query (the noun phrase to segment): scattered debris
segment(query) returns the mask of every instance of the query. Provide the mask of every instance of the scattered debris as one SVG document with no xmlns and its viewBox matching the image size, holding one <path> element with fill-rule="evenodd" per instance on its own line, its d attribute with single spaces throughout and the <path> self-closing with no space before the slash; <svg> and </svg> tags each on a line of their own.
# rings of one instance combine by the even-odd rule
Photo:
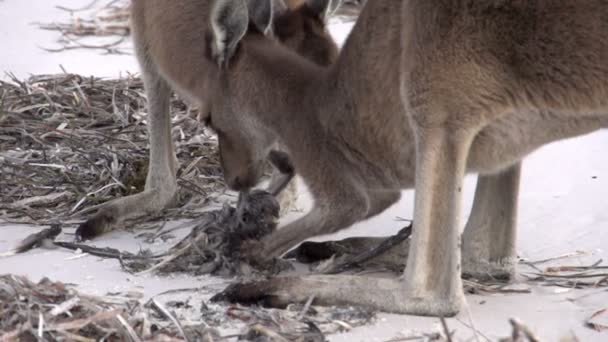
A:
<svg viewBox="0 0 608 342">
<path fill-rule="evenodd" d="M 122 260 L 135 259 L 148 258 L 161 257 L 165 254 L 163 254 L 156 256 L 152 256 L 144 255 L 148 253 L 147 250 L 140 252 L 138 256 L 129 252 L 121 251 L 110 247 L 100 248 L 84 244 L 64 241 L 54 241 L 53 243 L 57 246 L 65 248 L 76 251 L 79 253 L 85 253 L 96 256 L 106 258 L 112 258 Z"/>
<path fill-rule="evenodd" d="M 568 266 L 568 265 L 552 267 L 548 267 L 543 271 L 540 272 L 524 273 L 523 276 L 527 277 L 529 281 L 542 282 L 542 286 L 555 286 L 567 288 L 578 288 L 576 289 L 608 287 L 608 266 L 601 265 L 603 261 L 601 259 L 591 265 L 587 266 Z"/>
<path fill-rule="evenodd" d="M 235 341 L 325 341 L 325 335 L 344 330 L 344 326 L 355 327 L 370 323 L 374 318 L 374 313 L 354 308 L 312 308 L 301 318 L 299 306 L 293 306 L 285 310 L 264 309 L 255 307 L 215 306 L 211 309 L 202 302 L 203 308 L 223 317 L 218 321 L 191 321 L 188 317 L 168 308 L 169 302 L 163 303 L 158 299 L 152 300 L 152 305 L 142 304 L 131 296 L 108 296 L 104 297 L 84 295 L 60 282 L 53 282 L 45 278 L 36 284 L 24 277 L 3 274 L 0 278 L 0 341 L 33 340 L 72 340 L 85 341 L 98 340 L 117 341 L 128 340 Z M 227 322 L 241 327 L 242 333 L 222 336 L 221 325 Z"/>
<path fill-rule="evenodd" d="M 132 75 L 119 79 L 108 80 L 65 73 L 60 75 L 38 75 L 22 82 L 13 77 L 11 82 L 0 81 L 0 193 L 0 221 L 48 224 L 77 217 L 89 206 L 143 190 L 147 171 L 148 143 L 143 85 L 140 79 Z M 186 325 L 178 312 L 155 298 L 143 306 L 138 300 L 83 295 L 63 284 L 44 279 L 36 284 L 23 277 L 4 275 L 0 277 L 0 340 L 130 340 L 275 341 L 325 341 L 325 335 L 367 324 L 374 319 L 374 313 L 354 308 L 325 308 L 312 306 L 313 296 L 304 304 L 293 304 L 282 310 L 234 306 L 226 307 L 201 305 L 201 316 L 212 315 L 217 319 Z M 262 200 L 257 212 L 240 221 L 231 206 L 202 214 L 196 210 L 224 185 L 221 178 L 216 142 L 193 117 L 192 110 L 177 98 L 172 98 L 173 128 L 179 160 L 180 208 L 161 213 L 163 218 L 196 218 L 199 222 L 189 235 L 165 253 L 153 255 L 147 250 L 138 254 L 55 240 L 56 245 L 102 257 L 118 259 L 123 267 L 131 272 L 154 271 L 161 273 L 184 272 L 197 274 L 246 275 L 254 271 L 231 254 L 243 240 L 268 233 L 276 227 L 275 208 Z M 97 0 L 77 9 L 59 8 L 72 14 L 71 22 L 39 24 L 40 28 L 61 32 L 60 48 L 44 50 L 98 49 L 110 54 L 130 53 L 126 46 L 129 34 L 129 0 L 113 0 L 94 10 Z M 608 266 L 600 266 L 601 260 L 590 266 L 569 266 L 551 267 L 529 275 L 530 280 L 567 288 L 608 287 Z M 357 253 L 347 248 L 339 254 L 333 253 L 314 271 L 322 273 L 342 273 L 363 266 L 407 240 L 411 231 L 411 224 L 396 235 L 375 244 L 373 249 Z M 56 237 L 62 230 L 58 223 L 29 236 L 10 251 L 11 255 L 24 252 Z M 480 283 L 464 280 L 465 290 L 470 293 L 529 293 L 530 289 L 499 283 Z M 541 341 L 525 324 L 511 318 L 512 336 L 501 341 Z M 425 334 L 391 340 L 452 340 L 454 336 L 442 317 L 443 334 Z M 601 331 L 608 329 L 607 308 L 593 313 L 585 323 L 590 328 Z M 247 325 L 243 333 L 223 336 L 217 329 L 225 320 L 239 321 Z M 355 18 L 365 0 L 349 0 L 336 14 Z M 574 255 L 569 255 L 526 263 L 532 266 Z M 399 273 L 405 265 L 391 264 L 384 268 Z M 112 38 L 109 42 L 99 43 L 86 40 L 101 37 Z M 83 18 L 75 13 L 92 11 L 90 18 Z M 139 223 L 158 218 L 138 218 Z"/>
<path fill-rule="evenodd" d="M 465 293 L 472 294 L 492 294 L 501 293 L 505 294 L 512 293 L 532 293 L 531 289 L 528 285 L 524 284 L 514 284 L 508 283 L 504 281 L 484 281 L 482 282 L 471 279 L 464 279 L 462 280 Z"/>
<path fill-rule="evenodd" d="M 61 283 L 56 283 L 44 278 L 37 285 L 24 277 L 3 274 L 0 278 L 0 340 L 5 341 L 30 340 L 66 340 L 77 340 L 105 338 L 111 340 L 127 339 L 125 332 L 116 318 L 119 315 L 128 315 L 130 308 L 138 306 L 137 301 L 130 301 L 120 304 L 116 304 L 103 298 L 81 295 L 74 290 Z"/>
<path fill-rule="evenodd" d="M 16 223 L 49 224 L 74 219 L 95 205 L 117 197 L 128 195 L 142 191 L 146 180 L 149 149 L 148 134 L 146 126 L 145 96 L 141 79 L 133 74 L 117 79 L 104 79 L 65 73 L 56 75 L 36 75 L 23 82 L 13 77 L 11 82 L 0 81 L 0 204 L 0 221 Z M 225 188 L 218 159 L 216 139 L 194 118 L 195 112 L 174 96 L 171 107 L 174 142 L 181 167 L 178 171 L 180 202 L 178 208 L 167 210 L 158 217 L 148 216 L 125 222 L 125 226 L 135 222 L 147 222 L 161 217 L 165 219 L 196 217 L 207 202 Z"/>
<path fill-rule="evenodd" d="M 125 43 L 129 43 L 130 29 L 129 21 L 130 13 L 129 7 L 130 5 L 130 0 L 115 0 L 107 1 L 103 4 L 99 5 L 97 0 L 95 0 L 85 6 L 77 9 L 73 9 L 57 6 L 58 9 L 68 12 L 71 17 L 68 22 L 38 23 L 40 29 L 57 31 L 62 35 L 58 40 L 59 48 L 42 48 L 50 52 L 58 52 L 76 49 L 95 49 L 104 51 L 107 54 L 129 54 L 130 50 Z M 113 39 L 110 41 L 104 41 L 109 37 Z M 99 38 L 104 39 L 102 43 L 99 42 Z"/>
<path fill-rule="evenodd" d="M 520 263 L 528 265 L 534 267 L 534 265 L 537 265 L 549 262 L 558 260 L 571 258 L 578 257 L 589 254 L 583 251 L 576 251 L 574 252 L 566 253 L 558 256 L 534 261 L 525 260 L 521 260 Z"/>
<path fill-rule="evenodd" d="M 592 314 L 585 322 L 586 326 L 599 332 L 608 330 L 608 308 L 604 308 L 597 311 Z"/>
<path fill-rule="evenodd" d="M 133 273 L 145 273 L 154 271 L 161 274 L 180 272 L 195 275 L 210 274 L 224 276 L 250 276 L 261 272 L 278 273 L 282 268 L 291 266 L 285 261 L 275 260 L 263 265 L 258 263 L 253 268 L 240 253 L 242 244 L 258 240 L 275 230 L 279 214 L 279 205 L 274 196 L 263 190 L 254 190 L 234 207 L 226 205 L 221 209 L 202 213 L 190 233 L 166 252 L 155 255 L 145 249 L 136 254 L 108 247 L 100 248 L 84 244 L 65 241 L 52 241 L 57 246 L 105 258 L 118 259 L 124 269 Z M 30 249 L 45 239 L 53 240 L 62 231 L 59 224 L 29 236 L 16 247 L 3 255 L 10 255 Z"/>
<path fill-rule="evenodd" d="M 253 269 L 240 254 L 241 244 L 246 241 L 257 240 L 275 230 L 279 214 L 279 205 L 275 198 L 265 191 L 255 190 L 247 197 L 245 204 L 238 203 L 239 209 L 226 205 L 220 210 L 205 212 L 199 222 L 187 236 L 171 248 L 162 258 L 154 257 L 125 260 L 122 267 L 131 272 L 151 272 L 164 273 L 183 272 L 196 275 L 209 274 L 224 276 L 238 275 L 243 276 L 250 276 L 260 271 L 267 271 L 271 273 L 277 273 L 285 263 L 278 260 L 273 261 L 265 265 L 256 265 Z"/>
<path fill-rule="evenodd" d="M 542 340 L 536 336 L 528 326 L 516 319 L 512 318 L 508 320 L 512 327 L 512 335 L 508 338 L 500 339 L 499 342 L 539 342 Z"/>
</svg>

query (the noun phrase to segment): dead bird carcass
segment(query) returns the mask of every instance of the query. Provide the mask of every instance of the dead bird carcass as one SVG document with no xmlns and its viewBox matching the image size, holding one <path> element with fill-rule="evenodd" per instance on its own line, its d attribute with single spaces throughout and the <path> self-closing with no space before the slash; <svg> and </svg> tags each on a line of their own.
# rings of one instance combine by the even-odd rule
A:
<svg viewBox="0 0 608 342">
<path fill-rule="evenodd" d="M 256 271 L 249 265 L 241 254 L 241 246 L 245 241 L 258 240 L 276 230 L 279 213 L 279 205 L 274 196 L 267 192 L 260 190 L 255 190 L 248 194 L 240 196 L 236 208 L 228 205 L 219 210 L 206 212 L 189 234 L 174 246 L 160 258 L 140 258 L 127 261 L 122 264 L 127 270 L 135 272 L 145 272 L 156 271 L 162 273 L 184 272 L 196 274 L 211 274 L 223 276 L 252 274 Z M 276 271 L 277 263 L 263 265 L 258 271 Z"/>
</svg>

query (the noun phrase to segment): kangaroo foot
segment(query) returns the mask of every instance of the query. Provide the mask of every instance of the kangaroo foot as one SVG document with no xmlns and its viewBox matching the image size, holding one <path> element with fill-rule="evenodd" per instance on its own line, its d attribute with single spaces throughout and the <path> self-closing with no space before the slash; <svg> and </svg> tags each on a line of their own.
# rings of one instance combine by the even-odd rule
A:
<svg viewBox="0 0 608 342">
<path fill-rule="evenodd" d="M 373 278 L 360 276 L 338 275 L 315 275 L 311 276 L 275 277 L 259 281 L 246 282 L 229 285 L 225 290 L 211 298 L 211 301 L 238 303 L 249 305 L 254 304 L 280 308 L 284 308 L 291 303 L 303 303 L 314 295 L 313 305 L 331 306 L 336 305 L 347 305 L 360 306 L 381 311 L 429 316 L 452 316 L 456 314 L 464 301 L 464 296 L 461 289 L 451 296 L 445 296 L 437 294 L 413 295 L 408 291 L 402 279 Z"/>
<path fill-rule="evenodd" d="M 177 184 L 171 186 L 167 186 L 160 189 L 147 189 L 140 193 L 116 199 L 106 203 L 91 217 L 81 224 L 79 226 L 76 231 L 76 240 L 83 240 L 92 239 L 98 236 L 115 229 L 117 224 L 127 218 L 150 213 L 154 214 L 159 212 L 163 209 L 173 205 L 177 196 Z"/>
</svg>

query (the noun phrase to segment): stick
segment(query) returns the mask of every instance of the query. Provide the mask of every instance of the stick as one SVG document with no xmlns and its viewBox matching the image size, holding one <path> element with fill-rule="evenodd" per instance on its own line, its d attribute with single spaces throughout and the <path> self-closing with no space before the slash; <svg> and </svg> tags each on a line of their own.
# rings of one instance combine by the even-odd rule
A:
<svg viewBox="0 0 608 342">
<path fill-rule="evenodd" d="M 116 317 L 119 322 L 124 326 L 132 340 L 136 342 L 141 342 L 141 340 L 137 334 L 134 330 L 123 317 L 119 314 L 117 314 Z"/>
<path fill-rule="evenodd" d="M 448 328 L 446 319 L 442 316 L 440 317 L 440 321 L 442 325 L 447 342 L 453 342 L 449 328 Z"/>
<path fill-rule="evenodd" d="M 63 241 L 55 241 L 54 244 L 60 247 L 72 250 L 77 250 L 79 249 L 84 252 L 93 255 L 106 258 L 123 259 L 154 259 L 166 256 L 166 253 L 156 255 L 148 256 L 142 256 L 133 254 L 129 252 L 123 251 L 116 249 L 107 247 L 105 248 L 101 248 L 78 243 L 74 243 Z"/>
<path fill-rule="evenodd" d="M 39 314 L 38 329 L 38 337 L 39 339 L 43 339 L 44 331 L 44 319 L 43 315 L 41 311 L 39 311 L 38 314 Z"/>
<path fill-rule="evenodd" d="M 175 325 L 185 341 L 189 341 L 189 340 L 184 331 L 183 328 L 177 319 L 166 308 L 159 302 L 155 299 L 153 299 L 152 302 L 157 309 L 165 316 L 172 321 L 174 325 Z"/>
<path fill-rule="evenodd" d="M 174 260 L 189 250 L 201 237 L 205 237 L 206 239 L 207 235 L 205 234 L 199 234 L 195 240 L 189 243 L 184 247 L 178 250 L 161 261 L 153 266 L 147 269 L 140 272 L 136 273 L 137 275 L 141 275 L 149 273 L 160 268 L 164 266 L 173 260 Z"/>
<path fill-rule="evenodd" d="M 521 333 L 531 342 L 540 342 L 541 340 L 524 324 L 518 320 L 514 318 L 510 318 L 508 322 L 512 325 L 513 329 L 512 337 L 513 341 L 519 341 L 519 339 L 521 335 Z"/>
<path fill-rule="evenodd" d="M 579 256 L 586 254 L 585 252 L 577 251 L 578 252 L 573 252 L 564 254 L 554 257 L 539 260 L 535 261 L 525 261 L 522 263 L 526 264 L 531 265 L 536 265 L 552 261 L 569 258 Z"/>
<path fill-rule="evenodd" d="M 531 273 L 539 277 L 544 278 L 559 278 L 564 279 L 583 278 L 587 278 L 604 277 L 608 277 L 608 273 L 597 273 L 593 274 L 583 273 L 579 273 L 568 275 L 549 274 L 543 273 Z"/>
<path fill-rule="evenodd" d="M 80 302 L 80 297 L 76 296 L 56 306 L 50 311 L 50 315 L 54 317 L 67 312 L 70 310 Z"/>
<path fill-rule="evenodd" d="M 308 311 L 311 305 L 314 300 L 315 296 L 313 295 L 311 295 L 306 302 L 302 310 L 299 314 L 297 318 L 298 320 L 302 320 Z"/>
<path fill-rule="evenodd" d="M 608 266 L 600 266 L 603 261 L 603 259 L 601 259 L 589 266 L 567 266 L 547 267 L 544 273 L 570 272 L 579 271 L 583 271 L 603 269 L 608 269 Z"/>
<path fill-rule="evenodd" d="M 467 308 L 470 324 L 467 323 L 457 317 L 455 317 L 456 320 L 466 327 L 472 330 L 474 334 L 475 341 L 478 342 L 480 341 L 479 336 L 483 337 L 486 341 L 491 342 L 492 340 L 487 336 L 480 331 L 476 329 L 476 328 L 473 323 L 472 317 L 470 313 Z"/>
</svg>

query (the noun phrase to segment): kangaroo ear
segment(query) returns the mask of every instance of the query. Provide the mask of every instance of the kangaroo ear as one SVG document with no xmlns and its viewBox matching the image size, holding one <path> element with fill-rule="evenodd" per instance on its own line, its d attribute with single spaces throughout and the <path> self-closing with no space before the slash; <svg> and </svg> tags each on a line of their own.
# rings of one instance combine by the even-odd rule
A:
<svg viewBox="0 0 608 342">
<path fill-rule="evenodd" d="M 306 0 L 305 2 L 307 7 L 321 19 L 326 20 L 330 16 L 338 9 L 342 2 L 342 0 Z"/>
<path fill-rule="evenodd" d="M 245 34 L 247 30 L 249 22 L 247 5 L 244 0 L 215 0 L 212 6 L 210 21 L 212 30 L 212 49 L 213 57 L 217 63 L 221 66 L 228 62 L 234 53 L 239 42 Z"/>
<path fill-rule="evenodd" d="M 273 0 L 248 0 L 248 5 L 249 15 L 250 19 L 259 31 L 265 34 L 269 33 L 270 31 L 274 9 L 273 8 Z"/>
</svg>

